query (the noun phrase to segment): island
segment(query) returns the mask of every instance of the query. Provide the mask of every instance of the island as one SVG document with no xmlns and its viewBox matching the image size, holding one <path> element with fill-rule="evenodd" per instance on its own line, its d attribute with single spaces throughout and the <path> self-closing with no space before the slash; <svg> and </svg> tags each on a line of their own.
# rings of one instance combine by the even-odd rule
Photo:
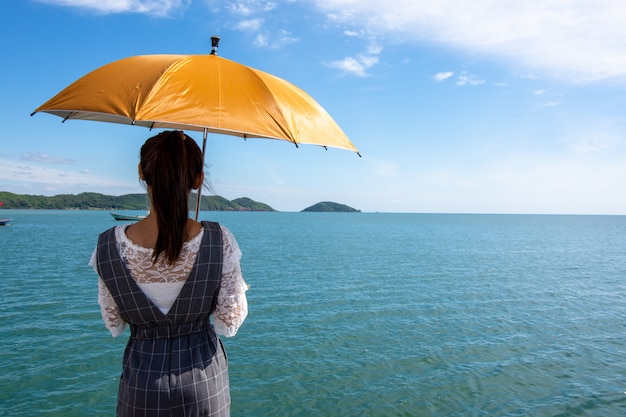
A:
<svg viewBox="0 0 626 417">
<path fill-rule="evenodd" d="M 309 207 L 301 211 L 304 212 L 358 212 L 362 211 L 353 208 L 346 205 L 334 202 L 330 202 L 320 202 Z"/>
<path fill-rule="evenodd" d="M 118 196 L 104 195 L 99 193 L 87 192 L 76 194 L 64 194 L 52 196 L 32 195 L 23 195 L 0 191 L 0 200 L 4 203 L 2 208 L 21 209 L 47 209 L 70 210 L 148 210 L 149 204 L 147 194 L 129 194 Z M 238 198 L 232 201 L 220 196 L 201 196 L 200 211 L 277 211 L 268 205 L 246 197 Z M 195 208 L 196 194 L 191 194 L 189 208 Z"/>
</svg>

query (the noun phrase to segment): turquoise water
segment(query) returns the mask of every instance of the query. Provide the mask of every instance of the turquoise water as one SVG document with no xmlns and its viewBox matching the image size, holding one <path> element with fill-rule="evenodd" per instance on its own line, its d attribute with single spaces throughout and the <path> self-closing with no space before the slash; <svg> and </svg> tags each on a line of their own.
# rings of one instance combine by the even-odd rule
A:
<svg viewBox="0 0 626 417">
<path fill-rule="evenodd" d="M 621 416 L 626 414 L 626 216 L 449 215 L 349 213 L 206 213 L 200 218 L 220 221 L 235 234 L 244 253 L 242 264 L 249 285 L 250 315 L 235 338 L 224 340 L 229 357 L 233 416 Z M 116 224 L 105 211 L 1 211 L 2 217 L 13 217 L 14 226 L 0 228 L 0 334 L 0 416 L 113 416 L 125 337 L 112 339 L 101 322 L 96 297 L 96 276 L 87 264 L 98 233 Z"/>
</svg>

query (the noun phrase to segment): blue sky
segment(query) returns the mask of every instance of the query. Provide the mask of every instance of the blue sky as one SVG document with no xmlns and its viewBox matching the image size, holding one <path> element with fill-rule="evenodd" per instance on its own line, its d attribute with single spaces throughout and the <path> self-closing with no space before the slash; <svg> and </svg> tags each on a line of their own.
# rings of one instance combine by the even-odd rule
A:
<svg viewBox="0 0 626 417">
<path fill-rule="evenodd" d="M 369 212 L 626 214 L 626 24 L 626 8 L 621 0 L 519 2 L 515 1 L 394 0 L 387 5 L 371 0 L 233 1 L 193 0 L 23 0 L 1 2 L 0 24 L 3 133 L 0 140 L 0 191 L 49 195 L 90 191 L 116 195 L 143 191 L 136 177 L 138 148 L 151 133 L 145 128 L 81 121 L 66 122 L 45 113 L 29 116 L 32 111 L 77 78 L 106 63 L 133 55 L 161 53 L 196 54 L 210 53 L 210 36 L 221 36 L 219 55 L 282 77 L 302 88 L 324 106 L 363 154 L 362 158 L 348 151 L 303 145 L 299 149 L 285 142 L 211 135 L 208 142 L 207 173 L 214 193 L 230 199 L 245 196 L 267 203 L 279 211 L 298 211 L 320 201 L 336 201 Z M 201 134 L 189 134 L 201 142 Z"/>
</svg>

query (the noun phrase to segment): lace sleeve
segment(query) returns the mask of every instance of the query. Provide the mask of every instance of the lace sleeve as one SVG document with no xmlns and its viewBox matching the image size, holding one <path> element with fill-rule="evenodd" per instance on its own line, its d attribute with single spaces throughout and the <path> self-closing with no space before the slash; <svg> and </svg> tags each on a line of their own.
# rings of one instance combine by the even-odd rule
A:
<svg viewBox="0 0 626 417">
<path fill-rule="evenodd" d="M 113 337 L 119 336 L 123 333 L 127 326 L 127 323 L 123 321 L 120 316 L 118 307 L 108 289 L 100 277 L 98 283 L 98 301 L 100 305 L 102 318 L 106 327 L 110 332 Z"/>
<path fill-rule="evenodd" d="M 117 305 L 108 289 L 100 277 L 98 279 L 98 302 L 100 306 L 102 318 L 106 327 L 110 332 L 113 337 L 120 336 L 124 331 L 127 325 L 128 324 L 121 319 Z M 94 249 L 89 265 L 91 265 L 97 273 L 96 260 L 96 252 Z"/>
<path fill-rule="evenodd" d="M 234 237 L 230 231 L 222 226 L 223 242 L 223 256 L 222 277 L 220 290 L 217 301 L 216 309 L 213 315 L 213 321 L 216 332 L 220 335 L 227 337 L 231 337 L 235 335 L 248 314 L 247 298 L 245 293 L 248 287 L 243 278 L 240 265 L 241 252 L 237 243 Z"/>
</svg>

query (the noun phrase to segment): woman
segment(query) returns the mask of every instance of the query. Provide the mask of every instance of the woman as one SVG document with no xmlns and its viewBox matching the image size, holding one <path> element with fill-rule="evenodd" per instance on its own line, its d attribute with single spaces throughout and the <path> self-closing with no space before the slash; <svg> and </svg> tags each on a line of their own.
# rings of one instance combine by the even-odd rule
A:
<svg viewBox="0 0 626 417">
<path fill-rule="evenodd" d="M 128 323 L 130 327 L 130 337 L 124 353 L 123 370 L 119 386 L 117 416 L 230 416 L 230 397 L 226 354 L 216 333 L 229 337 L 234 335 L 247 315 L 246 284 L 243 279 L 239 262 L 241 253 L 232 233 L 217 223 L 205 222 L 199 223 L 189 218 L 188 202 L 191 190 L 201 187 L 204 179 L 202 154 L 195 141 L 180 131 L 167 131 L 148 139 L 141 149 L 139 175 L 146 186 L 150 200 L 150 215 L 136 224 L 114 227 L 101 234 L 90 263 L 99 275 L 98 297 L 104 322 L 113 336 L 120 336 Z"/>
</svg>

